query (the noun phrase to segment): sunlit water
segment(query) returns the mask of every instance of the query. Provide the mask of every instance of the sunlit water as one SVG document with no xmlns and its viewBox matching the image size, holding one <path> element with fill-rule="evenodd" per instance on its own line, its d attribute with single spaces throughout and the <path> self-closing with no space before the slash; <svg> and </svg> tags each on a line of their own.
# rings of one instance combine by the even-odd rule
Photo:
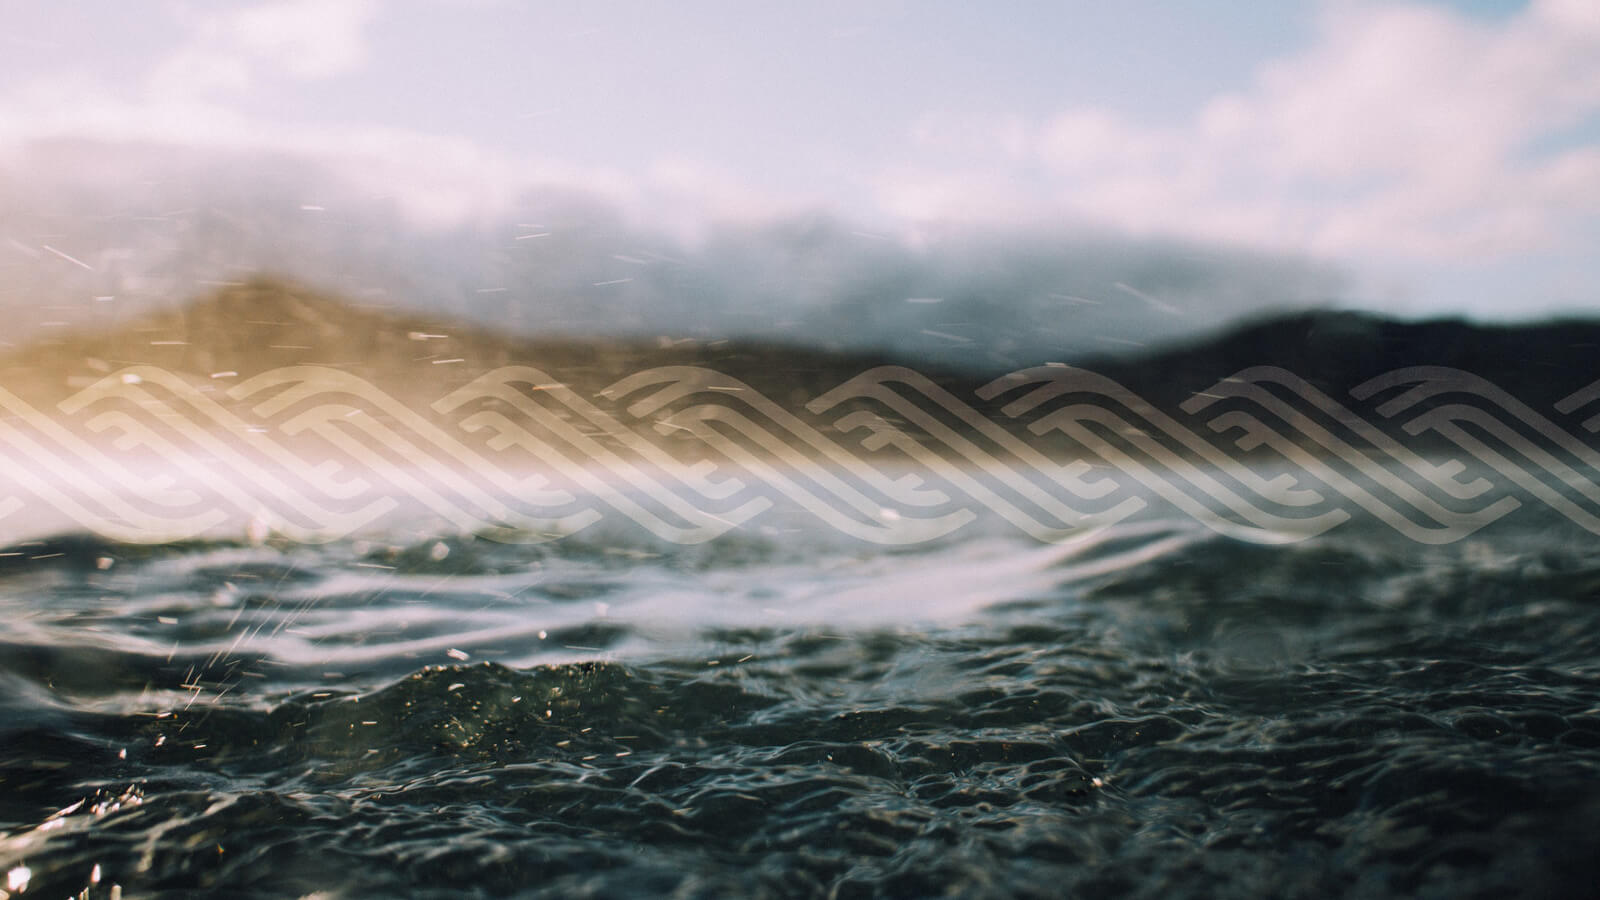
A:
<svg viewBox="0 0 1600 900">
<path fill-rule="evenodd" d="M 1429 549 L 1371 523 L 1285 546 L 1251 545 L 1180 520 L 1145 519 L 1055 546 L 1000 529 L 894 550 L 822 534 L 739 531 L 699 547 L 599 533 L 532 547 L 408 531 L 317 545 L 205 541 L 151 549 L 79 537 L 11 547 L 0 566 L 0 888 L 14 896 L 677 896 L 1579 896 L 1594 887 L 1593 836 L 1600 827 L 1600 566 L 1588 533 L 1529 516 L 1458 543 Z"/>
</svg>

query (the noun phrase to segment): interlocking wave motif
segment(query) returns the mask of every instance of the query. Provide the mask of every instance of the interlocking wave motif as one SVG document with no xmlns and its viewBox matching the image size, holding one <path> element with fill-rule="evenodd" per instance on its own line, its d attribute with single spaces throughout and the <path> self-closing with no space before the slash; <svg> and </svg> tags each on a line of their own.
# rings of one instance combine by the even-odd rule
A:
<svg viewBox="0 0 1600 900">
<path fill-rule="evenodd" d="M 1140 516 L 1181 513 L 1221 533 L 1259 542 L 1295 542 L 1365 516 L 1412 540 L 1433 544 L 1456 542 L 1534 501 L 1581 528 L 1600 535 L 1600 454 L 1584 439 L 1485 379 L 1456 369 L 1413 366 L 1357 385 L 1346 404 L 1280 367 L 1252 367 L 1196 393 L 1176 410 L 1161 410 L 1113 380 L 1078 368 L 1051 366 L 1017 371 L 981 387 L 971 403 L 906 367 L 873 368 L 792 409 L 732 378 L 704 367 L 661 367 L 635 373 L 588 398 L 534 367 L 512 366 L 490 371 L 419 410 L 342 370 L 307 365 L 270 370 L 216 393 L 160 367 L 134 366 L 107 376 L 45 412 L 0 388 L 0 524 L 33 522 L 39 503 L 79 527 L 122 541 L 164 541 L 210 533 L 242 521 L 299 542 L 329 542 L 423 511 L 452 527 L 502 541 L 544 541 L 575 534 L 608 519 L 630 522 L 663 539 L 684 544 L 706 542 L 786 509 L 855 538 L 882 544 L 910 544 L 947 536 L 988 515 L 1044 542 Z M 1600 431 L 1600 380 L 1555 403 L 1552 413 L 1585 434 Z"/>
</svg>

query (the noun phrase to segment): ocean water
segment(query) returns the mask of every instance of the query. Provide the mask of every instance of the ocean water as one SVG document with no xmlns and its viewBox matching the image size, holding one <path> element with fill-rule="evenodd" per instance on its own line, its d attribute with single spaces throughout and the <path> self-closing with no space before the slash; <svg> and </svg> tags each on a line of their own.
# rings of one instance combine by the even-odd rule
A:
<svg viewBox="0 0 1600 900">
<path fill-rule="evenodd" d="M 822 535 L 742 529 L 697 547 L 605 533 L 527 546 L 398 530 L 318 545 L 210 539 L 147 547 L 70 533 L 11 545 L 0 561 L 0 889 L 12 897 L 728 897 L 1360 897 L 1587 896 L 1596 890 L 1595 834 L 1600 834 L 1600 558 L 1589 533 L 1527 515 L 1450 545 L 1425 546 L 1363 522 L 1274 547 L 1218 534 L 1191 521 L 1154 518 L 1050 545 L 995 528 L 896 549 Z"/>
</svg>

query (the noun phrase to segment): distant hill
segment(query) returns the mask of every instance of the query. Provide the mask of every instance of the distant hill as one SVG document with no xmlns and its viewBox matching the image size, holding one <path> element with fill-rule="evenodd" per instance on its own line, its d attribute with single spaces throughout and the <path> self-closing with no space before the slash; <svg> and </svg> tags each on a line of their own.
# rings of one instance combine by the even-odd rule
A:
<svg viewBox="0 0 1600 900">
<path fill-rule="evenodd" d="M 800 346 L 722 341 L 649 342 L 612 339 L 532 338 L 379 305 L 346 302 L 298 285 L 260 278 L 222 289 L 184 308 L 161 312 L 104 331 L 68 333 L 35 342 L 0 358 L 0 384 L 42 408 L 129 364 L 150 364 L 185 375 L 220 399 L 218 387 L 277 367 L 308 364 L 338 368 L 366 379 L 426 415 L 427 404 L 486 371 L 509 364 L 533 366 L 588 397 L 626 375 L 660 365 L 704 366 L 742 381 L 795 412 L 804 402 L 877 365 L 900 364 L 918 370 L 998 422 L 998 407 L 1016 394 L 987 403 L 975 399 L 975 390 L 1006 370 L 939 368 L 885 354 L 837 353 Z M 1571 320 L 1513 327 L 1486 327 L 1459 321 L 1404 323 L 1357 313 L 1311 312 L 1270 318 L 1136 356 L 1060 360 L 1109 377 L 1171 414 L 1185 399 L 1250 366 L 1282 366 L 1346 404 L 1352 387 L 1390 370 L 1423 365 L 1459 368 L 1488 379 L 1539 410 L 1600 377 L 1600 322 Z"/>
<path fill-rule="evenodd" d="M 1376 376 L 1404 367 L 1437 366 L 1459 369 L 1487 379 L 1533 406 L 1545 406 L 1600 377 L 1600 320 L 1563 320 L 1511 326 L 1485 326 L 1452 319 L 1405 323 L 1365 313 L 1320 311 L 1290 314 L 1245 323 L 1217 335 L 1170 346 L 1144 356 L 1084 363 L 1084 367 L 1119 380 L 1159 406 L 1171 409 L 1194 393 L 1251 366 L 1277 366 L 1290 370 L 1333 397 L 1348 397 L 1350 389 Z"/>
<path fill-rule="evenodd" d="M 240 379 L 291 364 L 328 366 L 359 375 L 397 396 L 434 399 L 485 371 L 509 364 L 534 366 L 589 394 L 632 372 L 663 365 L 703 365 L 744 380 L 776 399 L 808 399 L 867 369 L 893 361 L 884 355 L 837 353 L 781 344 L 692 340 L 673 343 L 605 338 L 534 338 L 395 307 L 344 301 L 309 288 L 266 277 L 221 289 L 189 305 L 155 313 L 109 330 L 72 332 L 36 341 L 0 358 L 0 385 L 31 398 L 58 399 L 128 365 L 152 365 L 207 381 Z M 940 380 L 970 380 L 970 376 L 934 369 L 926 373 Z"/>
</svg>

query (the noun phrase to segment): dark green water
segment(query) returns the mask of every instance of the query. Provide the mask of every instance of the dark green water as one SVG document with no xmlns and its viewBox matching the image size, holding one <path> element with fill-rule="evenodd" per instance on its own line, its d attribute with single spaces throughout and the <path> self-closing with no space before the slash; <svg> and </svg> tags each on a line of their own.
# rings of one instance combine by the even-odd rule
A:
<svg viewBox="0 0 1600 900">
<path fill-rule="evenodd" d="M 1389 534 L 1343 533 L 1288 547 L 1255 546 L 1177 527 L 1136 530 L 1072 551 L 995 539 L 896 553 L 850 547 L 796 549 L 744 539 L 692 549 L 562 542 L 530 550 L 459 539 L 408 546 L 122 548 L 83 538 L 12 549 L 0 587 L 0 870 L 19 897 L 123 897 L 786 896 L 1476 897 L 1592 895 L 1599 870 L 1592 853 L 1600 822 L 1600 555 L 1571 532 L 1531 530 L 1426 550 Z"/>
</svg>

